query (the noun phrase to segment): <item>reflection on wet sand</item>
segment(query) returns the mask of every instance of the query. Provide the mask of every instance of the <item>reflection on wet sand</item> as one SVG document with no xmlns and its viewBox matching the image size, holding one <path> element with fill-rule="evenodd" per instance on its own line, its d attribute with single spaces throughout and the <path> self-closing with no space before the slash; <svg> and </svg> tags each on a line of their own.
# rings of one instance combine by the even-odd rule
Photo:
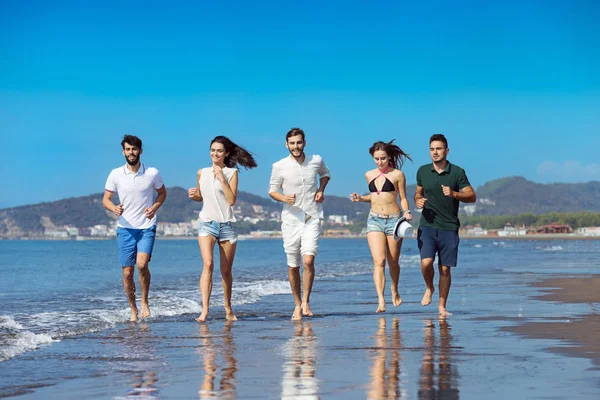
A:
<svg viewBox="0 0 600 400">
<path fill-rule="evenodd" d="M 452 365 L 452 351 L 451 346 L 452 340 L 451 329 L 446 319 L 439 319 L 439 346 L 436 346 L 435 333 L 435 325 L 433 319 L 425 320 L 425 327 L 423 333 L 423 341 L 424 351 L 420 373 L 420 377 L 418 399 L 459 399 L 458 380 L 458 376 L 457 367 Z M 438 371 L 436 371 L 435 364 L 436 348 L 438 359 Z"/>
<path fill-rule="evenodd" d="M 315 376 L 316 370 L 316 358 L 317 338 L 312 329 L 312 322 L 307 322 L 303 321 L 296 324 L 295 330 L 293 336 L 284 347 L 284 351 L 285 361 L 283 366 L 282 387 L 281 399 L 318 399 L 319 381 Z"/>
<path fill-rule="evenodd" d="M 236 388 L 235 375 L 237 371 L 237 361 L 235 357 L 236 348 L 231 330 L 233 325 L 232 321 L 226 321 L 223 331 L 223 342 L 221 346 L 214 343 L 215 338 L 212 334 L 207 324 L 200 324 L 201 341 L 202 345 L 198 350 L 203 354 L 204 364 L 204 377 L 198 394 L 201 398 L 236 399 Z M 220 351 L 224 359 L 225 366 L 223 367 L 218 389 L 214 388 L 218 372 L 217 359 Z"/>
<path fill-rule="evenodd" d="M 375 337 L 375 351 L 373 359 L 373 364 L 370 372 L 371 380 L 369 387 L 368 394 L 368 399 L 398 399 L 407 397 L 400 379 L 401 353 L 400 351 L 402 343 L 401 334 L 399 327 L 400 319 L 395 317 L 392 321 L 392 332 L 389 338 L 389 343 L 386 328 L 386 319 L 382 317 L 378 320 L 379 327 Z"/>
<path fill-rule="evenodd" d="M 133 323 L 128 328 L 129 334 L 124 337 L 128 353 L 127 357 L 132 359 L 136 362 L 152 357 L 153 349 L 152 344 L 153 338 L 150 325 L 146 323 L 137 324 Z M 126 398 L 141 398 L 150 400 L 157 399 L 158 390 L 155 384 L 158 380 L 158 374 L 152 370 L 145 370 L 147 366 L 137 366 L 141 367 L 142 371 L 138 371 L 133 374 L 131 388 L 128 392 Z"/>
</svg>

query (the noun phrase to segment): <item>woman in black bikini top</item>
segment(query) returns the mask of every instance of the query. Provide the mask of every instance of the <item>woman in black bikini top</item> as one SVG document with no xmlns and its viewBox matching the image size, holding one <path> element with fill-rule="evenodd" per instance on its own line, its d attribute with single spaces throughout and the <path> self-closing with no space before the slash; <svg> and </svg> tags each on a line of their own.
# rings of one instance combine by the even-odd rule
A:
<svg viewBox="0 0 600 400">
<path fill-rule="evenodd" d="M 404 174 L 400 168 L 406 159 L 411 160 L 410 156 L 392 142 L 387 143 L 379 141 L 373 144 L 369 151 L 378 168 L 368 171 L 365 176 L 368 183 L 369 194 L 364 197 L 355 192 L 350 195 L 351 202 L 371 202 L 371 208 L 367 222 L 367 237 L 374 264 L 374 281 L 378 299 L 378 306 L 376 313 L 386 312 L 384 293 L 386 280 L 385 273 L 386 257 L 389 268 L 389 272 L 392 282 L 391 289 L 393 306 L 399 306 L 402 301 L 398 289 L 400 270 L 399 262 L 402 240 L 394 240 L 394 228 L 401 215 L 408 221 L 412 219 L 408 201 L 406 197 L 406 182 Z"/>
</svg>

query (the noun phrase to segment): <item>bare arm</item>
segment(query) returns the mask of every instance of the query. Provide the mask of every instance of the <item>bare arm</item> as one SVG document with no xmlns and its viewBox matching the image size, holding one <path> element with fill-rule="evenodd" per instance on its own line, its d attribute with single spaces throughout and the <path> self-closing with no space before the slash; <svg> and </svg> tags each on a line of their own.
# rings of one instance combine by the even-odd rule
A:
<svg viewBox="0 0 600 400">
<path fill-rule="evenodd" d="M 422 209 L 424 206 L 427 200 L 424 196 L 424 188 L 421 186 L 418 186 L 417 184 L 414 198 L 415 204 L 417 208 Z"/>
<path fill-rule="evenodd" d="M 452 191 L 449 187 L 441 185 L 445 196 L 454 198 L 462 202 L 468 203 L 472 203 L 476 201 L 476 195 L 474 190 L 471 185 L 465 187 L 459 191 Z"/>
<path fill-rule="evenodd" d="M 229 182 L 223 176 L 223 180 L 221 181 L 226 200 L 230 206 L 234 206 L 236 202 L 237 197 L 238 181 L 238 173 L 239 172 L 235 171 Z"/>
<path fill-rule="evenodd" d="M 324 191 L 330 179 L 330 177 L 328 176 L 324 176 L 320 178 L 320 183 L 319 187 L 316 192 L 315 196 L 315 200 L 318 204 L 324 201 Z"/>
<path fill-rule="evenodd" d="M 356 192 L 350 194 L 350 200 L 353 202 L 363 202 L 370 203 L 371 201 L 371 193 L 368 194 L 364 196 L 360 195 Z M 368 184 L 369 182 L 369 178 L 368 173 L 369 172 L 365 173 L 365 178 Z"/>
<path fill-rule="evenodd" d="M 398 171 L 399 175 L 398 176 L 398 192 L 400 199 L 400 205 L 402 210 L 404 211 L 403 215 L 409 222 L 412 218 L 410 210 L 410 206 L 406 196 L 406 181 L 404 173 L 402 171 Z"/>
<path fill-rule="evenodd" d="M 269 195 L 273 200 L 286 203 L 292 206 L 295 202 L 296 195 L 294 194 L 290 196 L 287 196 L 279 192 L 270 192 Z"/>
<path fill-rule="evenodd" d="M 166 199 L 167 197 L 167 191 L 165 185 L 164 185 L 160 188 L 156 190 L 158 194 L 153 205 L 150 207 L 145 209 L 144 213 L 145 213 L 146 217 L 150 219 L 153 218 L 158 210 L 162 205 Z"/>
<path fill-rule="evenodd" d="M 112 198 L 114 194 L 115 193 L 110 191 L 106 190 L 105 190 L 102 202 L 103 207 L 116 215 L 120 216 L 123 212 L 123 205 L 121 204 L 115 206 L 112 201 Z"/>
<path fill-rule="evenodd" d="M 200 178 L 202 173 L 202 169 L 199 169 L 197 173 L 196 187 L 194 188 L 190 188 L 188 191 L 188 198 L 194 201 L 200 202 L 204 201 L 200 190 Z"/>
</svg>

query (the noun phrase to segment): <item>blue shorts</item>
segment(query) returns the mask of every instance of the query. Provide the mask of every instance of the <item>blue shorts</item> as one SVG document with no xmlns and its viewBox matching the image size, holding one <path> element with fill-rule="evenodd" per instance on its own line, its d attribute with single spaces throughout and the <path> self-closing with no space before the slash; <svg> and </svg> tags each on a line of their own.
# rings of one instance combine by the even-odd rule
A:
<svg viewBox="0 0 600 400">
<path fill-rule="evenodd" d="M 395 214 L 391 215 L 384 215 L 375 213 L 371 211 L 369 214 L 367 221 L 367 233 L 372 232 L 383 232 L 387 236 L 392 236 L 394 233 L 394 228 L 400 217 L 400 213 Z"/>
<path fill-rule="evenodd" d="M 214 221 L 206 222 L 200 221 L 199 226 L 198 232 L 198 236 L 211 236 L 215 238 L 220 242 L 229 241 L 233 244 L 237 242 L 238 237 L 236 228 L 234 222 L 227 222 L 221 223 Z"/>
<path fill-rule="evenodd" d="M 117 227 L 117 238 L 120 262 L 121 266 L 124 267 L 135 266 L 137 258 L 137 253 L 145 253 L 151 256 L 155 240 L 156 226 L 145 229 L 133 229 Z"/>
<path fill-rule="evenodd" d="M 460 239 L 457 231 L 449 230 L 440 230 L 424 226 L 420 226 L 418 230 L 417 240 L 421 260 L 428 258 L 435 258 L 436 254 L 438 255 L 438 263 L 443 266 L 452 267 L 457 266 L 458 250 Z"/>
</svg>

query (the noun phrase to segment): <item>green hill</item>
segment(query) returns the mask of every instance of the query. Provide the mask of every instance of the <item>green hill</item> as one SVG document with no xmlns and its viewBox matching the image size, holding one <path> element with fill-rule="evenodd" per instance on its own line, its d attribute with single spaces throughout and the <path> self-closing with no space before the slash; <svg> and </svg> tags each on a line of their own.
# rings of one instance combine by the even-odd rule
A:
<svg viewBox="0 0 600 400">
<path fill-rule="evenodd" d="M 600 212 L 600 182 L 565 184 L 541 184 L 529 181 L 521 177 L 508 177 L 489 182 L 476 189 L 478 199 L 473 212 L 473 207 L 467 209 L 470 214 L 483 216 L 498 215 L 516 215 L 520 213 L 544 214 L 552 212 Z M 0 210 L 0 238 L 15 237 L 40 236 L 46 227 L 70 225 L 80 228 L 112 222 L 115 217 L 104 209 L 101 204 L 102 192 L 91 195 Z M 168 198 L 159 213 L 159 220 L 163 222 L 188 222 L 196 217 L 202 204 L 188 200 L 187 190 L 180 187 L 170 187 L 168 191 Z M 347 215 L 349 220 L 364 224 L 369 205 L 365 203 L 353 203 L 346 197 L 326 195 L 324 206 L 325 216 L 334 215 Z M 236 206 L 240 207 L 243 216 L 252 216 L 258 213 L 257 209 L 262 208 L 262 216 L 281 211 L 281 205 L 268 198 L 262 197 L 245 192 L 239 192 Z M 407 194 L 412 209 L 415 185 L 408 185 Z"/>
</svg>

